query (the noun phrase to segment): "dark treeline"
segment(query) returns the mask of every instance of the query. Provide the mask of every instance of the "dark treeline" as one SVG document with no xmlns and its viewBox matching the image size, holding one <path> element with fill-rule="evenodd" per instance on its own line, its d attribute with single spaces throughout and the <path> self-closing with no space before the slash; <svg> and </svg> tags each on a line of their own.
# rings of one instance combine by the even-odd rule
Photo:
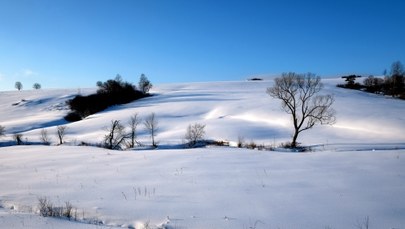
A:
<svg viewBox="0 0 405 229">
<path fill-rule="evenodd" d="M 389 95 L 396 98 L 405 99 L 405 72 L 403 66 L 400 61 L 396 61 L 391 65 L 391 69 L 388 75 L 385 71 L 384 78 L 372 76 L 368 76 L 363 80 L 363 84 L 356 82 L 356 80 L 362 76 L 354 75 L 343 76 L 346 82 L 345 84 L 340 84 L 336 86 L 340 87 L 365 91 L 367 92 L 380 94 Z"/>
<path fill-rule="evenodd" d="M 111 79 L 104 82 L 97 82 L 98 89 L 96 94 L 92 94 L 87 96 L 78 95 L 74 98 L 66 102 L 71 110 L 71 112 L 64 118 L 68 121 L 77 121 L 83 119 L 83 118 L 106 109 L 107 108 L 114 105 L 124 104 L 149 96 L 149 91 L 141 90 L 143 91 L 138 90 L 136 86 L 131 83 L 122 80 L 122 79 L 118 74 L 115 79 Z M 142 79 L 139 86 L 145 86 L 143 84 L 148 84 L 150 89 L 152 85 L 147 79 L 145 82 L 145 77 L 146 76 L 142 75 Z"/>
</svg>

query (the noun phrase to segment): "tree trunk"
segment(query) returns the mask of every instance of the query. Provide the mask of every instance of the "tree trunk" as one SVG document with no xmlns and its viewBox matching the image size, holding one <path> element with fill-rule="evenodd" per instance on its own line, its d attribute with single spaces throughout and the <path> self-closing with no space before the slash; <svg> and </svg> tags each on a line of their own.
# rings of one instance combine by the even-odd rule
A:
<svg viewBox="0 0 405 229">
<path fill-rule="evenodd" d="M 154 127 L 155 129 L 154 125 L 151 130 L 152 144 L 152 146 L 156 148 L 156 146 L 154 138 Z"/>
<path fill-rule="evenodd" d="M 298 128 L 297 130 L 296 128 L 295 130 L 291 144 L 291 148 L 296 148 L 297 147 L 297 143 L 296 142 L 299 132 Z"/>
</svg>

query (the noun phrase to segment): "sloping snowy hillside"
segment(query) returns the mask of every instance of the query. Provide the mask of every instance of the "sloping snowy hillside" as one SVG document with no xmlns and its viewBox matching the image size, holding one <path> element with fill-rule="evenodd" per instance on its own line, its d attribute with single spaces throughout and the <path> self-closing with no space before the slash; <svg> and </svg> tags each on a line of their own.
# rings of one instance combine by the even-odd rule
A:
<svg viewBox="0 0 405 229">
<path fill-rule="evenodd" d="M 325 87 L 322 93 L 334 94 L 336 101 L 333 108 L 338 112 L 335 126 L 320 126 L 302 133 L 298 140 L 304 144 L 316 146 L 316 152 L 292 153 L 277 151 L 263 151 L 223 147 L 184 149 L 173 147 L 182 143 L 187 125 L 198 122 L 206 125 L 206 138 L 236 142 L 240 136 L 246 140 L 276 146 L 291 139 L 291 118 L 280 109 L 280 102 L 269 97 L 265 92 L 273 81 L 251 81 L 171 84 L 154 87 L 154 96 L 128 104 L 113 107 L 74 123 L 66 123 L 62 117 L 67 113 L 65 101 L 77 94 L 79 90 L 49 90 L 0 92 L 0 125 L 5 126 L 7 136 L 0 138 L 0 145 L 12 145 L 14 133 L 21 133 L 25 142 L 40 143 L 40 130 L 46 129 L 52 139 L 52 146 L 32 145 L 0 147 L 0 228 L 221 228 L 356 228 L 365 227 L 367 217 L 371 228 L 405 228 L 405 137 L 404 133 L 405 123 L 405 102 L 387 97 L 334 87 L 340 79 L 324 79 Z M 161 146 L 155 150 L 135 149 L 123 151 L 114 151 L 93 147 L 77 146 L 80 142 L 101 143 L 111 120 L 120 120 L 124 125 L 135 112 L 143 118 L 155 112 L 159 121 L 159 129 L 156 138 Z M 38 217 L 38 200 L 45 196 L 58 207 L 68 201 L 74 206 L 79 223 L 60 219 Z M 67 125 L 66 145 L 57 146 L 55 133 L 57 125 Z M 141 143 L 150 144 L 149 137 L 140 125 L 138 136 Z M 92 93 L 95 89 L 80 90 L 81 94 Z M 90 222 L 102 225 L 85 224 Z"/>
<path fill-rule="evenodd" d="M 238 137 L 242 137 L 247 141 L 253 140 L 258 143 L 277 144 L 290 140 L 292 132 L 290 117 L 280 109 L 280 101 L 271 98 L 265 92 L 267 87 L 272 86 L 272 81 L 241 81 L 239 82 L 220 82 L 162 85 L 154 89 L 155 96 L 143 99 L 126 105 L 116 106 L 97 114 L 88 117 L 82 121 L 68 124 L 67 138 L 71 141 L 82 141 L 99 143 L 106 133 L 105 129 L 109 126 L 112 120 L 119 120 L 123 123 L 127 123 L 131 116 L 137 112 L 142 119 L 154 111 L 159 121 L 159 132 L 157 138 L 162 144 L 182 143 L 185 130 L 188 125 L 196 122 L 206 124 L 207 138 L 219 140 L 237 141 Z M 405 102 L 387 97 L 334 87 L 339 81 L 335 79 L 326 79 L 323 93 L 329 93 L 335 95 L 336 101 L 333 107 L 337 110 L 337 123 L 333 126 L 320 126 L 302 134 L 298 140 L 304 144 L 351 143 L 399 143 L 405 141 L 405 137 L 402 133 L 405 125 L 405 116 L 401 114 L 405 109 Z M 55 125 L 66 124 L 62 117 L 68 112 L 64 102 L 76 94 L 78 90 L 38 90 L 40 91 L 0 92 L 0 124 L 6 127 L 8 133 L 22 133 L 28 140 L 37 141 L 41 128 L 47 128 L 50 132 L 55 132 Z M 147 134 L 141 129 L 140 140 L 146 143 L 149 141 Z M 85 90 L 86 94 L 92 90 Z"/>
</svg>

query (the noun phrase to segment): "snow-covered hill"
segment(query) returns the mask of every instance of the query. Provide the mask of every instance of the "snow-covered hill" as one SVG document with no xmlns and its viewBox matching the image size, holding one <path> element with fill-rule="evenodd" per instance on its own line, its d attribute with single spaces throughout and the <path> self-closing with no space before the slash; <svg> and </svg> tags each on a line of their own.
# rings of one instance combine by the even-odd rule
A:
<svg viewBox="0 0 405 229">
<path fill-rule="evenodd" d="M 272 81 L 242 81 L 238 82 L 226 82 L 175 84 L 158 86 L 153 92 L 155 96 L 143 99 L 126 105 L 116 106 L 97 114 L 88 117 L 83 121 L 67 124 L 62 117 L 67 113 L 65 101 L 77 94 L 79 90 L 51 90 L 0 92 L 0 124 L 6 127 L 8 133 L 21 133 L 30 141 L 38 141 L 39 132 L 43 128 L 48 129 L 48 133 L 55 132 L 55 125 L 68 124 L 67 138 L 71 141 L 83 141 L 97 143 L 101 141 L 106 132 L 105 128 L 110 125 L 111 120 L 119 120 L 123 123 L 127 123 L 131 116 L 137 112 L 142 119 L 154 111 L 159 121 L 159 132 L 157 138 L 162 144 L 179 143 L 183 140 L 185 130 L 188 125 L 196 122 L 206 124 L 207 138 L 219 140 L 237 141 L 238 137 L 242 137 L 247 141 L 253 140 L 258 143 L 277 144 L 290 140 L 292 132 L 290 117 L 280 109 L 280 101 L 271 98 L 265 92 L 267 87 L 272 86 Z M 405 141 L 405 137 L 402 133 L 405 125 L 405 102 L 387 97 L 351 90 L 336 88 L 337 79 L 326 79 L 324 93 L 334 94 L 336 100 L 334 107 L 337 111 L 337 123 L 333 126 L 321 126 L 302 134 L 299 140 L 305 144 L 348 143 L 397 143 Z M 149 142 L 148 136 L 141 129 L 140 136 L 142 142 Z M 88 94 L 95 90 L 80 90 L 80 94 Z"/>
<path fill-rule="evenodd" d="M 213 147 L 194 149 L 177 149 L 173 147 L 183 142 L 186 127 L 190 124 L 199 123 L 206 125 L 206 138 L 236 142 L 241 136 L 245 141 L 276 146 L 291 139 L 291 118 L 280 109 L 280 102 L 269 97 L 265 92 L 267 87 L 272 86 L 272 81 L 247 81 L 176 84 L 161 85 L 153 89 L 154 96 L 128 104 L 113 107 L 74 123 L 66 123 L 62 118 L 68 111 L 64 102 L 78 93 L 85 94 L 93 93 L 96 89 L 76 90 L 48 90 L 0 92 L 0 124 L 6 127 L 6 137 L 0 138 L 0 145 L 11 145 L 13 133 L 22 133 L 25 141 L 33 143 L 39 142 L 40 131 L 45 128 L 56 145 L 56 125 L 68 126 L 65 146 L 45 146 L 37 145 L 0 147 L 0 207 L 0 228 L 101 228 L 102 226 L 79 224 L 65 220 L 45 219 L 32 214 L 36 212 L 38 197 L 47 197 L 58 206 L 69 200 L 80 213 L 79 218 L 83 221 L 95 220 L 103 223 L 104 228 L 116 227 L 155 228 L 159 226 L 171 228 L 358 228 L 368 216 L 371 228 L 405 228 L 404 196 L 405 190 L 405 115 L 405 102 L 387 97 L 334 87 L 341 79 L 324 79 L 325 87 L 322 93 L 334 94 L 336 101 L 333 107 L 337 112 L 337 123 L 333 126 L 320 126 L 300 134 L 299 141 L 306 145 L 317 145 L 317 151 L 308 153 L 285 153 L 278 151 L 262 151 L 221 147 Z M 80 142 L 100 143 L 112 120 L 120 120 L 124 125 L 133 114 L 137 113 L 143 118 L 151 113 L 155 113 L 159 121 L 158 140 L 161 146 L 158 150 L 109 151 L 101 148 L 77 146 Z M 150 139 L 141 125 L 138 134 L 141 142 L 149 145 Z"/>
</svg>

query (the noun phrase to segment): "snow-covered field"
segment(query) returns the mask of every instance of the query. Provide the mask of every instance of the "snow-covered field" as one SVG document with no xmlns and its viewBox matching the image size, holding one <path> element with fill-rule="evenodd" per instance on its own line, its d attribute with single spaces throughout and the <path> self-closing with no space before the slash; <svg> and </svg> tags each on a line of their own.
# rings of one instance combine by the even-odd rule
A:
<svg viewBox="0 0 405 229">
<path fill-rule="evenodd" d="M 190 149 L 180 149 L 188 124 L 201 123 L 206 125 L 206 138 L 236 143 L 239 137 L 261 144 L 276 146 L 289 140 L 292 132 L 289 116 L 280 109 L 280 102 L 269 97 L 264 91 L 272 85 L 272 81 L 247 81 L 176 84 L 160 85 L 153 89 L 154 96 L 132 103 L 114 107 L 75 123 L 67 123 L 62 119 L 67 112 L 64 102 L 75 95 L 79 90 L 48 90 L 0 92 L 0 124 L 6 127 L 7 136 L 0 138 L 0 199 L 0 228 L 172 228 L 365 228 L 367 217 L 371 228 L 405 228 L 405 115 L 405 102 L 387 97 L 334 87 L 341 79 L 325 79 L 324 93 L 334 93 L 336 101 L 333 107 L 338 112 L 335 126 L 320 126 L 302 133 L 298 140 L 304 144 L 315 146 L 313 152 L 299 153 L 242 149 L 231 147 L 213 147 Z M 112 119 L 119 120 L 125 125 L 133 114 L 138 113 L 143 118 L 151 113 L 155 113 L 159 121 L 157 140 L 161 146 L 155 150 L 136 149 L 123 151 L 112 151 L 95 147 L 75 146 L 82 142 L 100 144 Z M 37 216 L 39 197 L 46 197 L 59 207 L 68 201 L 75 207 L 79 222 Z M 39 143 L 41 129 L 47 130 L 54 144 L 50 146 L 39 145 L 11 146 L 13 133 L 22 133 L 24 142 Z M 66 144 L 58 147 L 55 133 L 57 125 L 67 125 Z M 140 125 L 139 141 L 149 145 L 151 140 Z M 81 94 L 91 93 L 96 89 L 80 89 Z M 87 222 L 98 222 L 102 225 L 87 224 Z"/>
</svg>

